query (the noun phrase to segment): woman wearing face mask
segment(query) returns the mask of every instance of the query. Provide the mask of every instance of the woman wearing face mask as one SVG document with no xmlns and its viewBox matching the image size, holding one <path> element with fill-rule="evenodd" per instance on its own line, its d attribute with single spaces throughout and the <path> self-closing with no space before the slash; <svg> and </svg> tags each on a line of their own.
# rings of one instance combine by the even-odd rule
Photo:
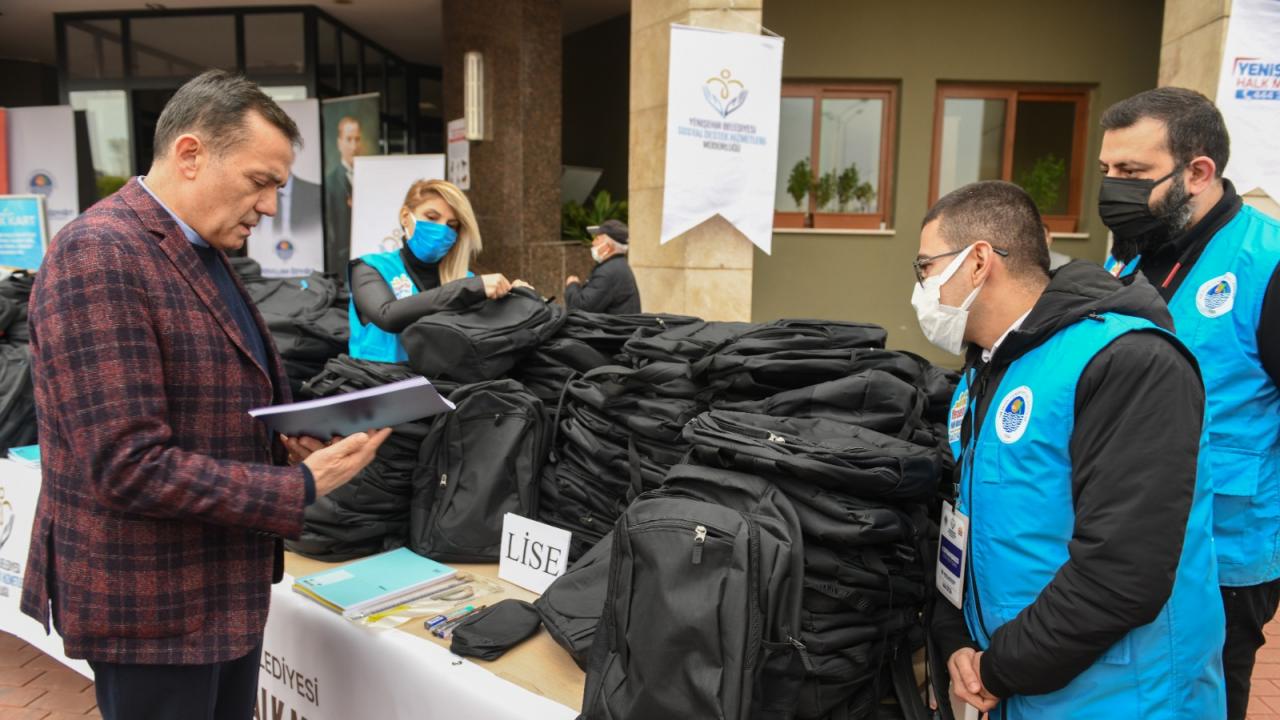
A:
<svg viewBox="0 0 1280 720">
<path fill-rule="evenodd" d="M 404 362 L 408 357 L 397 335 L 410 324 L 429 313 L 463 308 L 506 296 L 513 287 L 529 286 L 521 281 L 510 282 L 500 273 L 475 276 L 467 267 L 481 249 L 481 240 L 472 206 L 462 190 L 444 180 L 420 180 L 410 187 L 399 214 L 399 223 L 404 233 L 404 245 L 399 250 L 365 255 L 352 262 L 349 271 L 351 294 L 349 317 L 351 331 L 349 354 L 354 358 L 383 362 Z"/>
</svg>

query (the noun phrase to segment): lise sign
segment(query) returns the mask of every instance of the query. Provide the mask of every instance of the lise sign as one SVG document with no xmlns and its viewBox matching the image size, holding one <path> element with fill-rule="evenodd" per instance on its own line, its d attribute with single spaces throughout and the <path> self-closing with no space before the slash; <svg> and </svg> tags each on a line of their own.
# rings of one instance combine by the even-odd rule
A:
<svg viewBox="0 0 1280 720">
<path fill-rule="evenodd" d="M 568 563 L 568 552 L 571 536 L 569 532 L 507 512 L 504 517 L 502 551 L 498 577 L 537 593 L 542 593 L 558 577 L 564 573 Z"/>
</svg>

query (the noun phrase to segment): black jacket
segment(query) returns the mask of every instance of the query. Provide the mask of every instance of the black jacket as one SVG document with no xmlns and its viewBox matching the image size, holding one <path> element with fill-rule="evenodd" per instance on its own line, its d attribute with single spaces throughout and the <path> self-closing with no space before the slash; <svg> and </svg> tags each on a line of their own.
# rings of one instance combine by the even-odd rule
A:
<svg viewBox="0 0 1280 720">
<path fill-rule="evenodd" d="M 1136 332 L 1118 338 L 1094 357 L 1080 377 L 1075 402 L 1075 425 L 1069 440 L 1075 520 L 1068 561 L 1030 607 L 996 631 L 980 666 L 986 688 L 1000 697 L 1043 694 L 1065 687 L 1130 630 L 1153 621 L 1170 597 L 1193 495 L 1205 396 L 1195 361 L 1182 347 L 1157 332 Z M 966 418 L 965 430 L 980 426 L 1008 365 L 1070 324 L 1089 321 L 1089 315 L 1113 312 L 1145 318 L 1168 330 L 1173 324 L 1163 300 L 1143 276 L 1119 280 L 1092 263 L 1074 262 L 1059 269 L 1019 330 L 1011 332 L 984 366 L 977 351 L 970 356 L 977 373 L 969 391 L 975 397 L 975 418 Z M 942 663 L 961 646 L 977 647 L 968 633 L 962 613 L 940 596 L 935 602 L 931 628 L 933 646 L 940 651 Z"/>
<path fill-rule="evenodd" d="M 363 322 L 371 322 L 385 332 L 398 333 L 425 315 L 446 310 L 462 309 L 483 302 L 486 298 L 483 278 L 476 276 L 457 280 L 441 285 L 437 264 L 422 263 L 403 247 L 399 252 L 406 269 L 418 290 L 416 294 L 400 299 L 396 298 L 387 282 L 376 269 L 360 260 L 351 261 L 350 276 L 351 291 L 359 318 Z"/>
<path fill-rule="evenodd" d="M 634 275 L 625 255 L 614 255 L 595 267 L 585 285 L 569 284 L 566 289 L 566 306 L 571 310 L 615 314 L 633 314 L 641 312 L 640 298 Z"/>
</svg>

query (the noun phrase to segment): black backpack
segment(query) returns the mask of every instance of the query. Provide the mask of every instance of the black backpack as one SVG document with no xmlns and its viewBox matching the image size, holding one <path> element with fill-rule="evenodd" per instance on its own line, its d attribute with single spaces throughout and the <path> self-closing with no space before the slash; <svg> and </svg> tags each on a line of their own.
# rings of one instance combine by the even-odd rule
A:
<svg viewBox="0 0 1280 720">
<path fill-rule="evenodd" d="M 37 421 L 30 353 L 27 345 L 0 343 L 0 454 L 12 447 L 33 444 L 37 439 Z"/>
<path fill-rule="evenodd" d="M 564 307 L 542 301 L 531 289 L 517 288 L 502 299 L 484 302 L 470 308 L 432 313 L 416 321 L 401 332 L 400 337 L 408 355 L 410 367 L 432 380 L 442 378 L 464 383 L 475 383 L 498 378 L 508 373 L 520 359 L 553 335 L 565 321 Z"/>
<path fill-rule="evenodd" d="M 621 517 L 614 529 L 608 589 L 588 668 L 582 717 L 588 720 L 683 718 L 787 718 L 793 715 L 801 674 L 795 670 L 807 657 L 798 639 L 804 568 L 800 525 L 788 499 L 772 484 L 757 477 L 731 471 L 679 465 L 673 469 L 661 488 L 642 495 Z"/>
<path fill-rule="evenodd" d="M 537 517 L 539 475 L 545 459 L 545 418 L 541 401 L 516 381 L 507 379 L 462 386 L 449 396 L 457 409 L 437 417 L 422 445 L 414 476 L 410 515 L 410 547 L 417 553 L 445 562 L 496 562 L 499 558 L 503 517 L 508 512 L 531 518 Z"/>
<path fill-rule="evenodd" d="M 561 576 L 554 581 L 533 603 L 539 614 L 543 625 L 556 643 L 566 650 L 581 668 L 586 669 L 607 591 L 612 550 L 612 534 L 608 534 L 585 553 Z"/>
</svg>

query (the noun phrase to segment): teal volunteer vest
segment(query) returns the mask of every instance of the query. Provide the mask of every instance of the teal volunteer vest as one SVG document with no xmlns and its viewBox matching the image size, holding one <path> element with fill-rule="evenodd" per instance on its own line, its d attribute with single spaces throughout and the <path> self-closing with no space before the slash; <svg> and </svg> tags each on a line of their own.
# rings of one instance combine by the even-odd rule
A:
<svg viewBox="0 0 1280 720">
<path fill-rule="evenodd" d="M 1214 494 L 1214 529 L 1222 586 L 1257 585 L 1280 577 L 1280 391 L 1260 363 L 1257 336 L 1264 295 L 1280 259 L 1280 223 L 1247 205 L 1213 237 L 1169 302 L 1177 336 L 1191 350 L 1199 362 L 1207 394 L 1207 443 L 1204 447 Z M 1139 263 L 1131 262 L 1120 274 L 1132 274 Z M 1111 259 L 1107 266 L 1113 273 L 1118 261 Z"/>
<path fill-rule="evenodd" d="M 970 548 L 963 609 L 970 634 L 984 650 L 990 646 L 991 634 L 1035 601 L 1067 559 L 1074 522 L 1069 443 L 1075 423 L 1074 410 L 1077 381 L 1092 358 L 1116 338 L 1133 331 L 1164 332 L 1148 321 L 1118 314 L 1103 314 L 1101 320 L 1085 319 L 1063 330 L 1012 363 L 993 393 L 987 414 L 965 447 L 961 447 L 961 430 L 965 416 L 976 409 L 969 392 L 972 372 L 963 377 L 954 397 L 949 422 L 949 440 L 963 467 L 957 509 L 970 518 Z M 1131 631 L 1067 686 L 1050 694 L 1006 698 L 992 718 L 1048 720 L 1059 718 L 1193 719 L 1225 717 L 1225 697 L 1220 656 L 1225 624 L 1219 590 L 1203 579 L 1217 575 L 1211 532 L 1211 495 L 1207 477 L 1199 476 L 1171 596 L 1155 621 Z"/>
</svg>

